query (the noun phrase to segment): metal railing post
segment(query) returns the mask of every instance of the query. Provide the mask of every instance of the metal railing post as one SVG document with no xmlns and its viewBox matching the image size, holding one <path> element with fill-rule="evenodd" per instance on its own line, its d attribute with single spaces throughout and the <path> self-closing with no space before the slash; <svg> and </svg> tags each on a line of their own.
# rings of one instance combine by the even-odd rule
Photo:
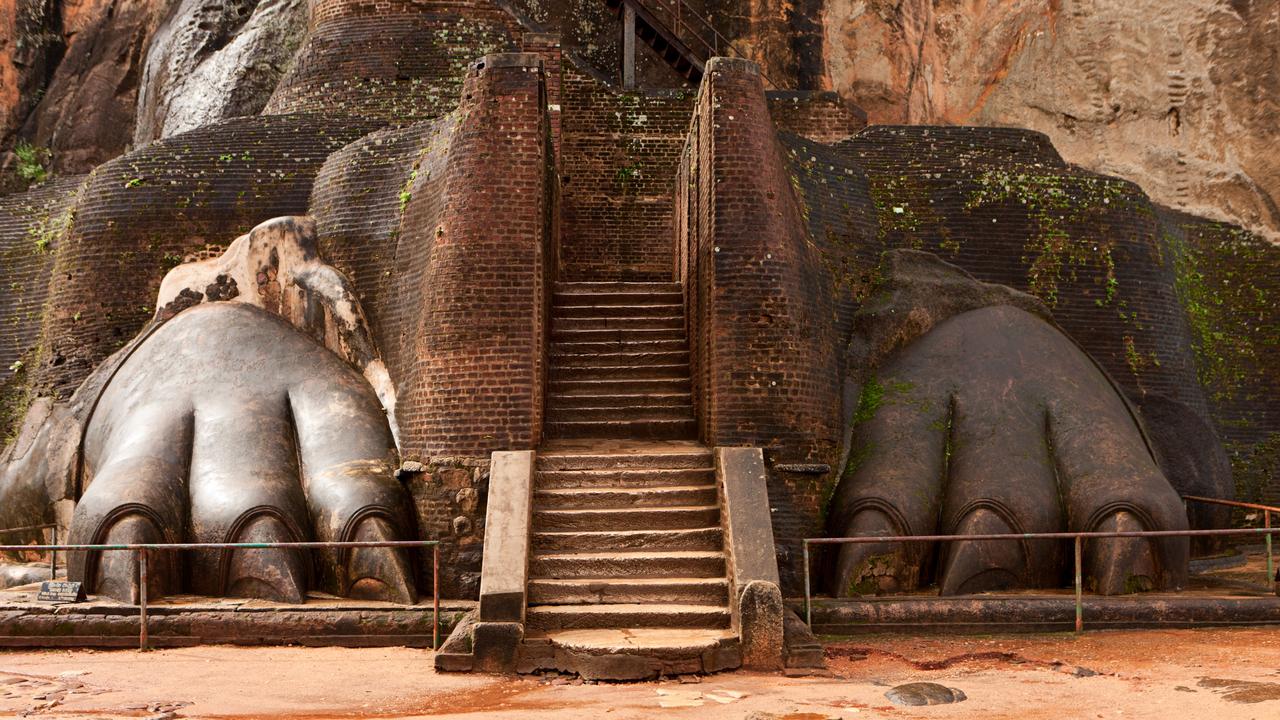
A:
<svg viewBox="0 0 1280 720">
<path fill-rule="evenodd" d="M 149 641 L 148 628 L 147 600 L 148 582 L 147 552 L 140 548 L 137 553 L 139 572 L 140 619 L 139 642 L 140 651 L 148 650 Z"/>
<path fill-rule="evenodd" d="M 1272 536 L 1270 531 L 1272 527 L 1271 520 L 1271 512 L 1268 510 L 1264 510 L 1264 528 L 1268 531 L 1264 537 L 1266 552 L 1266 569 L 1268 582 L 1274 582 L 1275 571 Z"/>
<path fill-rule="evenodd" d="M 1075 632 L 1080 634 L 1083 630 L 1083 599 L 1082 556 L 1082 539 L 1078 534 L 1074 539 L 1074 577 L 1075 599 Z"/>
<path fill-rule="evenodd" d="M 50 550 L 50 580 L 56 580 L 57 549 Z M 51 544 L 55 546 L 58 545 L 58 527 L 56 523 L 53 523 L 51 530 Z"/>
<path fill-rule="evenodd" d="M 812 630 L 811 603 L 810 574 L 809 549 L 809 543 L 807 539 L 802 540 L 803 556 L 803 563 L 805 602 L 806 625 Z"/>
<path fill-rule="evenodd" d="M 440 645 L 439 640 L 439 543 L 432 544 L 433 554 L 433 650 L 438 650 Z"/>
</svg>

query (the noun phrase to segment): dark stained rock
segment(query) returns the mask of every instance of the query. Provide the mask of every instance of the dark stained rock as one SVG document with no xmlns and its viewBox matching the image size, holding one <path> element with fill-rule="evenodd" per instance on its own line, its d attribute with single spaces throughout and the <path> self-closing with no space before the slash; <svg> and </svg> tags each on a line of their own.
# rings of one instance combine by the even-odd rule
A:
<svg viewBox="0 0 1280 720">
<path fill-rule="evenodd" d="M 899 685 L 886 692 L 885 696 L 892 702 L 899 705 L 912 706 L 939 705 L 957 703 L 966 700 L 967 696 L 959 689 L 946 687 L 937 683 L 925 682 L 918 682 Z"/>
</svg>

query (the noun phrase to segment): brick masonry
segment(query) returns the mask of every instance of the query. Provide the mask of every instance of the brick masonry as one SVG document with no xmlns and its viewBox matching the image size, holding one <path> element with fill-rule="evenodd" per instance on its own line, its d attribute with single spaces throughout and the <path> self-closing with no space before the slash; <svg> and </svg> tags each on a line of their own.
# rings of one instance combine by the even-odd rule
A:
<svg viewBox="0 0 1280 720">
<path fill-rule="evenodd" d="M 26 192 L 0 197 L 0 447 L 15 434 L 30 395 L 28 391 L 31 371 L 37 361 L 41 324 L 57 242 L 71 220 L 71 210 L 85 176 L 68 176 L 55 179 Z"/>
</svg>

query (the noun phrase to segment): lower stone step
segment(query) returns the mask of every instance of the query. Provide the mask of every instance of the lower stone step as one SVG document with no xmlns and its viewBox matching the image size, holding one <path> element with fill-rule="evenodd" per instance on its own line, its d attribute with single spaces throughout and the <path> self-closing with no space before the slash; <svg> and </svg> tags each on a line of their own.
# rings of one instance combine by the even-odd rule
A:
<svg viewBox="0 0 1280 720">
<path fill-rule="evenodd" d="M 723 532 L 719 526 L 695 529 L 677 530 L 651 530 L 572 532 L 536 532 L 532 534 L 532 552 L 537 553 L 572 553 L 644 551 L 684 551 L 715 552 L 723 550 Z"/>
<path fill-rule="evenodd" d="M 670 443 L 633 452 L 609 452 L 607 443 L 601 442 L 599 451 L 588 449 L 573 452 L 563 451 L 539 452 L 536 458 L 538 471 L 557 470 L 618 470 L 641 469 L 686 469 L 715 467 L 711 451 L 691 443 Z"/>
<path fill-rule="evenodd" d="M 617 509 L 638 507 L 709 506 L 718 502 L 717 485 L 707 485 L 648 488 L 572 488 L 535 490 L 533 507 L 544 510 L 567 509 Z"/>
<path fill-rule="evenodd" d="M 646 420 L 584 421 L 546 421 L 543 426 L 545 434 L 551 438 L 649 439 L 660 440 L 693 438 L 697 433 L 697 422 L 691 418 L 678 419 Z"/>
<path fill-rule="evenodd" d="M 689 529 L 716 526 L 720 521 L 719 505 L 702 506 L 611 509 L 581 509 L 547 510 L 535 509 L 533 527 L 536 531 L 587 531 L 653 529 Z"/>
<path fill-rule="evenodd" d="M 725 557 L 723 552 L 677 551 L 644 551 L 640 552 L 610 552 L 543 554 L 533 555 L 530 559 L 529 576 L 533 579 L 625 578 L 720 578 L 725 577 Z"/>
<path fill-rule="evenodd" d="M 652 469 L 645 468 L 625 469 L 539 470 L 536 475 L 535 488 L 540 489 L 605 487 L 653 487 L 708 484 L 714 482 L 714 467 L 698 468 Z"/>
<path fill-rule="evenodd" d="M 562 630 L 527 634 L 518 653 L 517 671 L 527 673 L 549 670 L 577 674 L 585 679 L 600 680 L 633 681 L 736 669 L 742 662 L 738 638 L 730 630 L 642 628 L 638 629 Z"/>
<path fill-rule="evenodd" d="M 535 605 L 570 605 L 636 603 L 674 603 L 690 605 L 707 605 L 723 607 L 728 603 L 728 584 L 726 579 L 686 578 L 595 578 L 591 579 L 535 579 L 528 583 L 528 603 Z"/>
<path fill-rule="evenodd" d="M 730 627 L 730 610 L 722 606 L 675 604 L 620 603 L 587 605 L 535 605 L 527 608 L 525 629 L 532 632 L 573 629 L 685 628 L 706 629 L 722 629 Z"/>
</svg>

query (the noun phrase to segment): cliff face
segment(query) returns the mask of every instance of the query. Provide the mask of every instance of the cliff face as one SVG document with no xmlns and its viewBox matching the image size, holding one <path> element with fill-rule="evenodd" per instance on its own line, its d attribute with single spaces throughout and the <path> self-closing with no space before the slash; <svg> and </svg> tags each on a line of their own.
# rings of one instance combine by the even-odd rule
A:
<svg viewBox="0 0 1280 720">
<path fill-rule="evenodd" d="M 778 88 L 835 90 L 867 110 L 872 123 L 959 124 L 1024 127 L 1046 133 L 1069 162 L 1138 182 L 1158 203 L 1242 225 L 1280 242 L 1280 129 L 1280 0 L 700 0 L 687 0 L 759 63 Z M 0 9 L 0 148 L 9 149 L 18 135 L 52 151 L 53 170 L 79 173 L 122 153 L 126 148 L 227 117 L 259 112 L 305 36 L 306 0 L 17 0 Z M 610 75 L 616 63 L 618 24 L 602 0 L 508 0 L 504 3 L 561 35 L 568 46 Z M 640 60 L 646 85 L 679 84 L 646 50 Z M 441 0 L 412 0 L 425 6 Z"/>
<path fill-rule="evenodd" d="M 823 61 L 829 86 L 866 108 L 872 123 L 965 124 L 1026 127 L 1046 133 L 1069 162 L 1138 182 L 1157 202 L 1212 217 L 1234 221 L 1280 241 L 1280 156 L 1273 151 L 1280 139 L 1280 0 L 826 0 L 822 9 Z M 796 63 L 787 56 L 775 62 Z"/>
</svg>

